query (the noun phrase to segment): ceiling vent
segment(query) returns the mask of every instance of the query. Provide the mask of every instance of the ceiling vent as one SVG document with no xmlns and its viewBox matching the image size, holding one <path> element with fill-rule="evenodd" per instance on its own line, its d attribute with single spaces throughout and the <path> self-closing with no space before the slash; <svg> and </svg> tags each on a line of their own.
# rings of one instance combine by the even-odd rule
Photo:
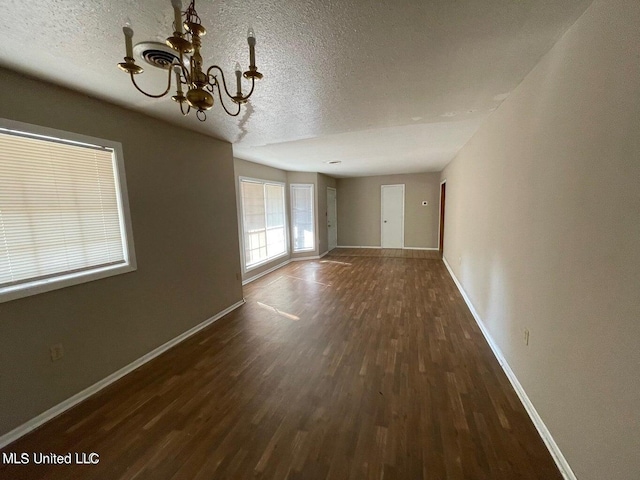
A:
<svg viewBox="0 0 640 480">
<path fill-rule="evenodd" d="M 134 49 L 134 55 L 139 58 L 143 59 L 149 65 L 166 70 L 170 68 L 171 64 L 175 61 L 179 62 L 179 58 L 174 50 L 163 43 L 157 42 L 142 42 L 135 45 Z"/>
</svg>

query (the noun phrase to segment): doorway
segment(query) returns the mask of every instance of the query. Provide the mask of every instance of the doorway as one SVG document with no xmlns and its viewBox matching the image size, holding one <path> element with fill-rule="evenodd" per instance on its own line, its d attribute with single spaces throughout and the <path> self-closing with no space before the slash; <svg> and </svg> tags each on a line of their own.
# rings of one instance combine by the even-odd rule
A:
<svg viewBox="0 0 640 480">
<path fill-rule="evenodd" d="M 327 187 L 327 219 L 328 241 L 328 250 L 330 251 L 337 247 L 337 193 L 335 188 Z"/>
<path fill-rule="evenodd" d="M 382 248 L 404 248 L 404 208 L 405 185 L 381 185 L 381 244 Z"/>
<path fill-rule="evenodd" d="M 445 216 L 446 184 L 446 180 L 440 184 L 440 208 L 439 231 L 439 252 L 440 258 L 443 258 L 444 232 L 445 230 Z"/>
</svg>

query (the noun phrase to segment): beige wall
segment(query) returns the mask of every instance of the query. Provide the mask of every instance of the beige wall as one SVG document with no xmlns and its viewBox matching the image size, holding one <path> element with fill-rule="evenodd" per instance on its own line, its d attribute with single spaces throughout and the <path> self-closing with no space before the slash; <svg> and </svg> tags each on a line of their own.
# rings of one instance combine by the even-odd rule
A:
<svg viewBox="0 0 640 480">
<path fill-rule="evenodd" d="M 236 178 L 245 177 L 261 180 L 275 181 L 283 183 L 287 183 L 287 172 L 276 168 L 243 160 L 242 159 L 234 158 L 234 169 Z"/>
<path fill-rule="evenodd" d="M 405 184 L 405 216 L 404 239 L 405 247 L 424 248 L 437 248 L 438 238 L 439 173 L 421 173 L 408 175 L 394 175 L 337 179 L 338 201 L 338 246 L 381 246 L 381 185 Z M 428 201 L 428 206 L 421 206 L 423 200 Z"/>
<path fill-rule="evenodd" d="M 640 364 L 640 188 L 640 3 L 636 0 L 597 0 L 542 60 L 464 148 L 442 175 L 447 181 L 446 232 L 444 254 L 579 480 L 632 480 L 640 477 L 640 383 L 638 375 Z M 525 328 L 530 331 L 529 347 L 522 341 Z"/>
<path fill-rule="evenodd" d="M 0 304 L 0 435 L 70 397 L 242 299 L 241 283 L 236 276 L 240 272 L 231 145 L 62 89 L 0 69 L 0 117 L 122 142 L 137 262 L 137 271 Z M 49 346 L 63 343 L 65 354 L 58 362 L 50 362 Z"/>
</svg>

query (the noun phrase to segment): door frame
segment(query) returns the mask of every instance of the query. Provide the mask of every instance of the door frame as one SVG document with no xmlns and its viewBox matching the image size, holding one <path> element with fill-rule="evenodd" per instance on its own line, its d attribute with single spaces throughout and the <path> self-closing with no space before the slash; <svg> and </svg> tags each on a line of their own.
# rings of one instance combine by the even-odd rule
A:
<svg viewBox="0 0 640 480">
<path fill-rule="evenodd" d="M 327 187 L 327 219 L 326 217 L 327 223 L 327 250 L 330 251 L 331 247 L 329 242 L 328 219 L 329 204 L 328 200 L 329 194 L 328 195 L 329 190 L 334 190 L 334 196 L 336 209 L 336 214 L 334 223 L 336 224 L 334 226 L 336 234 L 336 244 L 334 248 L 337 248 L 338 244 L 337 237 L 338 239 L 338 233 L 337 210 L 337 189 L 333 187 Z"/>
<path fill-rule="evenodd" d="M 381 191 L 380 204 L 381 208 L 380 219 L 380 234 L 381 232 L 380 242 L 381 248 L 385 248 L 383 238 L 384 229 L 383 231 L 384 217 L 384 207 L 383 189 L 386 187 L 402 187 L 402 209 L 401 220 L 402 224 L 401 233 L 401 242 L 402 246 L 399 248 L 404 249 L 405 239 L 404 231 L 405 227 L 405 209 L 406 193 L 405 184 L 385 184 L 381 186 Z M 385 247 L 388 248 L 393 248 L 391 247 Z"/>
<path fill-rule="evenodd" d="M 441 258 L 445 257 L 444 256 L 444 242 L 445 220 L 446 198 L 446 183 L 447 181 L 446 178 L 440 182 L 439 195 L 439 212 L 438 235 L 438 250 Z"/>
</svg>

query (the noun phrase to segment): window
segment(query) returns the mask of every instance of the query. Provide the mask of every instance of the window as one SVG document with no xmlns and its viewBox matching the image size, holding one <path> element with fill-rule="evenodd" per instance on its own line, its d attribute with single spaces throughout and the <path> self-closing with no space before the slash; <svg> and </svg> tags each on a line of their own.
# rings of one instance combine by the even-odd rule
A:
<svg viewBox="0 0 640 480">
<path fill-rule="evenodd" d="M 313 184 L 291 184 L 291 191 L 292 225 L 293 229 L 293 252 L 315 250 L 314 215 L 314 201 Z"/>
<path fill-rule="evenodd" d="M 279 183 L 273 183 L 257 180 L 240 178 L 240 189 L 241 197 L 245 270 L 246 270 L 287 253 L 284 185 Z"/>
<path fill-rule="evenodd" d="M 135 265 L 120 144 L 15 122 L 0 119 L 0 301 L 5 301 L 134 270 Z"/>
</svg>

